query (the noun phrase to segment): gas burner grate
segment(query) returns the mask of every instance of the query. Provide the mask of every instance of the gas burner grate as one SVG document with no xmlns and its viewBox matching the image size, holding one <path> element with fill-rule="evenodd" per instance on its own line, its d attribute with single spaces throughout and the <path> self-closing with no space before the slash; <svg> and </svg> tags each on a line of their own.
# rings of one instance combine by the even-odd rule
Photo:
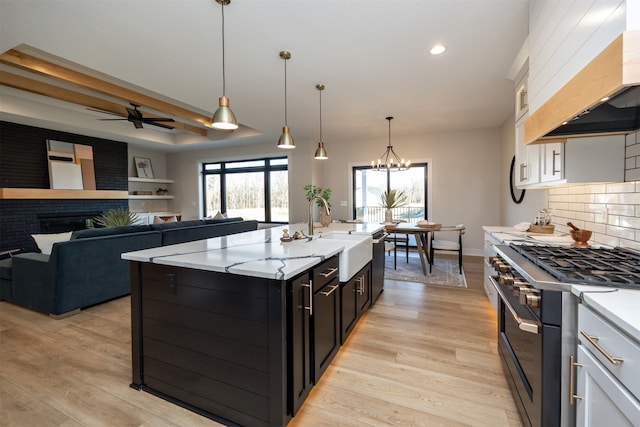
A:
<svg viewBox="0 0 640 427">
<path fill-rule="evenodd" d="M 570 283 L 620 287 L 640 289 L 640 254 L 630 250 L 621 248 L 593 248 L 563 247 L 539 245 L 515 245 L 510 246 L 558 280 L 566 283 Z"/>
</svg>

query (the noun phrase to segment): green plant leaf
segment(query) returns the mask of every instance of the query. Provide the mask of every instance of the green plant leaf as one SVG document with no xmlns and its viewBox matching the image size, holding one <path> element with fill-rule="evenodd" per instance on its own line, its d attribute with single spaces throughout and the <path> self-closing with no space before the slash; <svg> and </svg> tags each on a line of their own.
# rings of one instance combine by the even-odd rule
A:
<svg viewBox="0 0 640 427">
<path fill-rule="evenodd" d="M 94 222 L 99 225 L 105 227 L 109 227 L 129 225 L 134 224 L 138 219 L 137 215 L 133 213 L 126 209 L 111 209 L 108 211 L 103 213 L 99 216 L 94 219 Z"/>
</svg>

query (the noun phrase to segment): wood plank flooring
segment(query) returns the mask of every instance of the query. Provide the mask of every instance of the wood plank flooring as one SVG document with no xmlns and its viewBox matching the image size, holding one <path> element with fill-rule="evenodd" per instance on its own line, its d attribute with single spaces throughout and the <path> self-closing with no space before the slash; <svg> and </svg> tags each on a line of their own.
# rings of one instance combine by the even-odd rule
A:
<svg viewBox="0 0 640 427">
<path fill-rule="evenodd" d="M 385 291 L 377 302 L 365 315 L 290 425 L 295 426 L 522 426 L 502 371 L 496 347 L 496 318 L 482 288 L 482 258 L 469 257 L 464 260 L 468 289 L 389 281 L 385 281 Z M 0 302 L 0 426 L 215 426 L 219 424 L 146 393 L 131 389 L 130 310 L 128 296 L 84 310 L 80 314 L 59 320 L 4 302 Z"/>
</svg>

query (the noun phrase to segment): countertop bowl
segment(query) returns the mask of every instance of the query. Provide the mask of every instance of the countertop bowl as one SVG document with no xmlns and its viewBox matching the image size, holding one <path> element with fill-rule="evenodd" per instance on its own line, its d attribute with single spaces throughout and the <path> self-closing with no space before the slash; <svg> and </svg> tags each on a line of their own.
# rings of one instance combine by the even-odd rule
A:
<svg viewBox="0 0 640 427">
<path fill-rule="evenodd" d="M 583 229 L 579 230 L 570 230 L 571 237 L 572 237 L 574 241 L 573 245 L 578 246 L 588 246 L 588 241 L 591 237 L 592 235 L 592 231 L 590 230 L 586 230 Z"/>
</svg>

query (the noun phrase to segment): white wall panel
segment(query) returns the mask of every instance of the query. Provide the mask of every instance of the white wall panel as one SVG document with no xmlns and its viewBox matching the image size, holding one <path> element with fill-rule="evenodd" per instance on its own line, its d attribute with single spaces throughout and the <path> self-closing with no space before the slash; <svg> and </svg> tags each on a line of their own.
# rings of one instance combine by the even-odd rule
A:
<svg viewBox="0 0 640 427">
<path fill-rule="evenodd" d="M 530 51 L 529 100 L 530 114 L 536 110 L 601 51 L 627 27 L 626 6 L 625 0 L 533 0 L 530 4 L 530 33 L 529 37 Z"/>
</svg>

